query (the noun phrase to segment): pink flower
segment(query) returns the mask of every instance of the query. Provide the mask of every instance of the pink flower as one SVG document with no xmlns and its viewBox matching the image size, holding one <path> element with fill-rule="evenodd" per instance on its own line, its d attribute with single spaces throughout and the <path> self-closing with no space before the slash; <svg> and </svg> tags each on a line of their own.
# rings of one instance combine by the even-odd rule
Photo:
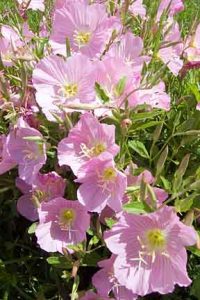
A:
<svg viewBox="0 0 200 300">
<path fill-rule="evenodd" d="M 29 9 L 36 10 L 44 11 L 45 10 L 44 1 L 44 0 L 18 0 L 18 3 L 21 5 L 23 5 Z"/>
<path fill-rule="evenodd" d="M 84 54 L 91 58 L 103 52 L 104 48 L 106 44 L 109 40 L 113 29 L 118 26 L 119 22 L 115 17 L 108 18 L 104 5 L 98 4 L 89 5 L 81 1 L 69 1 L 63 6 L 59 9 L 56 9 L 54 16 L 53 31 L 50 40 L 53 49 L 55 53 L 66 55 L 66 38 L 68 38 L 71 46 L 72 50 L 76 52 L 79 51 Z"/>
<path fill-rule="evenodd" d="M 146 104 L 150 106 L 151 107 L 160 108 L 165 110 L 169 110 L 170 108 L 170 99 L 169 95 L 165 92 L 165 86 L 164 82 L 161 81 L 161 82 L 153 87 L 154 88 L 140 90 L 136 92 L 137 96 L 137 104 Z"/>
<path fill-rule="evenodd" d="M 157 20 L 159 20 L 165 9 L 166 11 L 169 7 L 169 13 L 167 14 L 171 17 L 172 17 L 176 14 L 184 9 L 183 0 L 162 0 L 159 6 L 157 14 Z"/>
<path fill-rule="evenodd" d="M 46 152 L 45 154 L 46 148 L 41 133 L 37 130 L 31 127 L 21 118 L 19 118 L 17 123 L 15 127 L 10 132 L 7 138 L 7 149 L 10 156 L 13 161 L 18 165 L 19 177 L 31 185 L 39 171 L 46 162 Z"/>
<path fill-rule="evenodd" d="M 137 104 L 135 95 L 133 92 L 139 85 L 141 77 L 140 73 L 134 73 L 131 65 L 127 65 L 121 58 L 117 57 L 106 57 L 103 61 L 99 61 L 96 65 L 95 76 L 95 81 L 99 84 L 101 88 L 104 92 L 107 98 L 106 103 L 114 106 L 115 107 L 121 107 L 123 108 L 126 101 L 130 104 L 131 103 Z M 97 93 L 97 100 L 101 102 L 101 94 L 100 97 Z M 105 110 L 102 112 L 105 113 Z"/>
<path fill-rule="evenodd" d="M 188 46 L 184 52 L 185 52 L 187 59 L 190 62 L 200 62 L 200 23 L 197 27 L 194 37 L 189 37 L 187 41 L 186 42 L 187 46 Z"/>
<path fill-rule="evenodd" d="M 49 120 L 54 120 L 52 113 L 60 113 L 59 105 L 63 106 L 70 103 L 89 103 L 95 100 L 94 93 L 94 79 L 92 73 L 93 70 L 92 65 L 88 58 L 81 54 L 77 54 L 69 58 L 65 61 L 63 58 L 56 56 L 50 56 L 41 60 L 38 64 L 33 72 L 33 84 L 37 92 L 36 95 L 36 99 L 39 105 Z"/>
<path fill-rule="evenodd" d="M 114 300 L 114 298 L 105 297 L 103 298 L 98 294 L 95 293 L 91 291 L 88 291 L 84 296 L 79 299 L 82 300 Z"/>
<path fill-rule="evenodd" d="M 52 200 L 48 202 L 43 202 L 38 210 L 39 216 L 39 224 L 36 230 L 36 235 L 38 243 L 42 249 L 48 252 L 59 252 L 63 253 L 63 248 L 65 248 L 69 245 L 73 245 L 83 241 L 86 237 L 86 231 L 89 227 L 90 223 L 90 218 L 87 212 L 83 206 L 77 201 L 71 201 L 60 197 Z"/>
<path fill-rule="evenodd" d="M 140 37 L 136 36 L 134 36 L 131 32 L 127 32 L 126 34 L 121 36 L 119 41 L 118 42 L 113 44 L 110 49 L 108 53 L 108 55 L 109 55 L 113 57 L 117 57 L 121 59 L 128 64 L 132 66 L 132 71 L 137 74 L 137 73 L 140 74 L 142 70 L 145 61 L 147 64 L 150 60 L 151 59 L 147 56 L 141 56 L 141 55 L 143 48 L 143 41 Z"/>
<path fill-rule="evenodd" d="M 191 282 L 187 274 L 186 266 L 187 260 L 187 254 L 185 247 L 195 244 L 197 238 L 195 230 L 191 227 L 185 225 L 180 221 L 173 208 L 165 206 L 165 207 L 155 212 L 145 215 L 137 215 L 125 213 L 122 214 L 118 223 L 113 226 L 111 230 L 105 233 L 105 241 L 111 252 L 117 255 L 114 265 L 114 274 L 120 284 L 126 286 L 126 288 L 132 290 L 132 292 L 142 296 L 153 292 L 157 292 L 164 294 L 172 292 L 176 283 L 181 286 L 188 286 Z"/>
<path fill-rule="evenodd" d="M 172 73 L 176 76 L 177 76 L 183 65 L 183 61 L 180 57 L 183 51 L 183 45 L 179 29 L 179 26 L 177 22 L 174 23 L 169 25 L 170 27 L 170 31 L 168 27 L 166 29 L 167 34 L 164 37 L 164 43 L 162 47 L 159 51 L 158 53 L 158 57 L 162 60 L 164 64 L 166 64 Z M 173 44 L 173 43 L 177 43 L 178 44 Z"/>
<path fill-rule="evenodd" d="M 138 166 L 134 164 L 132 165 L 130 165 L 126 168 L 125 173 L 127 176 L 127 185 L 130 186 L 136 186 L 141 184 L 142 180 L 149 184 L 153 183 L 155 179 L 150 171 L 146 170 L 142 171 L 139 175 L 134 175 L 134 172 L 137 172 L 138 168 Z"/>
<path fill-rule="evenodd" d="M 160 188 L 156 187 L 152 187 L 153 191 L 155 195 L 156 201 L 155 203 L 152 203 L 152 201 L 149 196 L 145 199 L 146 203 L 151 207 L 155 209 L 156 208 L 158 208 L 166 199 L 167 201 L 168 196 L 169 196 L 167 192 L 164 190 Z"/>
<path fill-rule="evenodd" d="M 140 186 L 143 180 L 146 184 L 150 184 L 154 183 L 155 179 L 151 173 L 150 171 L 146 170 L 142 171 L 139 175 L 134 175 L 134 172 L 137 172 L 137 165 L 130 165 L 126 168 L 125 173 L 127 176 L 127 186 L 129 187 L 133 186 L 140 188 Z M 168 197 L 168 195 L 163 189 L 156 187 L 154 187 L 153 185 L 152 190 L 155 195 L 155 203 L 152 203 L 152 199 L 150 197 L 148 193 L 147 196 L 145 200 L 148 205 L 152 208 L 154 209 L 159 207 Z M 125 203 L 129 201 L 129 199 L 126 194 L 123 201 Z"/>
<path fill-rule="evenodd" d="M 119 152 L 119 147 L 115 143 L 115 129 L 114 125 L 101 124 L 96 117 L 95 117 L 90 113 L 84 113 L 81 117 L 78 123 L 73 127 L 69 133 L 68 137 L 63 139 L 58 145 L 58 158 L 60 166 L 65 165 L 70 166 L 76 176 L 78 171 L 78 170 L 84 162 L 91 160 L 93 158 L 98 156 L 103 153 L 109 153 L 114 156 Z"/>
<path fill-rule="evenodd" d="M 23 42 L 21 41 L 19 36 L 15 30 L 9 26 L 5 25 L 4 24 L 1 28 L 1 34 L 2 36 L 0 38 L 0 47 L 1 57 L 2 61 L 5 66 L 12 66 L 13 64 L 13 60 L 15 57 L 15 51 L 17 51 L 17 48 L 23 46 Z"/>
<path fill-rule="evenodd" d="M 92 282 L 95 287 L 97 291 L 103 298 L 108 296 L 111 291 L 114 293 L 116 300 L 135 300 L 137 299 L 137 295 L 133 294 L 132 291 L 129 290 L 125 287 L 120 285 L 117 280 L 114 274 L 113 265 L 116 257 L 117 256 L 113 255 L 109 259 L 98 262 L 98 266 L 102 268 L 101 270 L 94 274 L 93 279 L 92 277 Z"/>
<path fill-rule="evenodd" d="M 18 212 L 29 220 L 34 221 L 38 219 L 38 208 L 43 201 L 47 202 L 51 200 L 60 196 L 64 196 L 65 189 L 66 185 L 65 180 L 56 173 L 51 171 L 50 173 L 44 174 L 38 173 L 32 185 L 32 186 L 26 184 L 23 180 L 17 179 L 16 182 L 17 187 L 24 193 L 18 200 L 17 204 L 17 208 Z"/>
<path fill-rule="evenodd" d="M 7 147 L 7 137 L 4 135 L 0 135 L 0 175 L 4 174 L 6 172 L 15 167 L 16 164 L 15 161 L 13 161 L 9 154 Z"/>
<path fill-rule="evenodd" d="M 143 20 L 146 16 L 146 9 L 144 5 L 143 6 L 143 1 L 141 0 L 135 0 L 129 7 L 130 12 L 135 16 L 140 16 Z"/>
<path fill-rule="evenodd" d="M 117 170 L 114 164 L 112 157 L 107 153 L 103 154 L 97 158 L 94 158 L 90 161 L 86 163 L 83 167 L 79 169 L 76 182 L 81 183 L 81 185 L 78 189 L 77 193 L 78 199 L 80 203 L 86 206 L 87 210 L 100 213 L 107 204 L 109 206 L 116 212 L 121 210 L 122 200 L 126 187 L 127 182 L 126 177 L 123 173 Z"/>
</svg>

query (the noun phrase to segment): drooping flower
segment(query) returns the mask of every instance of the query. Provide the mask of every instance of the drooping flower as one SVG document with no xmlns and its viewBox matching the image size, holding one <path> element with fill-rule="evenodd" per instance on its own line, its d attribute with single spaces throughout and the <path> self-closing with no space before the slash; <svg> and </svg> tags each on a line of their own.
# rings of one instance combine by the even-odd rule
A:
<svg viewBox="0 0 200 300">
<path fill-rule="evenodd" d="M 184 52 L 188 61 L 191 62 L 200 62 L 200 23 L 197 27 L 196 31 L 193 37 L 190 36 L 187 40 L 186 43 L 186 47 L 187 47 Z"/>
<path fill-rule="evenodd" d="M 95 100 L 94 93 L 94 81 L 92 73 L 93 69 L 92 65 L 88 58 L 81 54 L 76 54 L 65 61 L 60 57 L 52 55 L 41 60 L 36 67 L 33 72 L 33 84 L 37 92 L 36 95 L 36 99 L 39 105 L 49 120 L 54 120 L 53 113 L 60 113 L 59 106 L 63 106 L 70 103 L 89 103 Z"/>
<path fill-rule="evenodd" d="M 38 209 L 43 201 L 47 202 L 55 198 L 64 196 L 65 188 L 66 184 L 64 179 L 55 172 L 51 172 L 44 174 L 38 173 L 32 185 L 27 185 L 24 181 L 17 177 L 16 184 L 19 189 L 20 189 L 23 194 L 18 200 L 17 204 L 17 208 L 18 212 L 29 220 L 34 221 L 38 219 Z"/>
<path fill-rule="evenodd" d="M 138 166 L 135 164 L 131 164 L 126 168 L 125 173 L 127 176 L 127 185 L 130 186 L 136 186 L 140 185 L 142 181 L 143 181 L 150 184 L 154 182 L 155 179 L 150 171 L 146 170 L 144 170 L 137 175 L 133 173 L 138 171 Z"/>
<path fill-rule="evenodd" d="M 158 52 L 158 56 L 167 66 L 174 75 L 177 76 L 183 65 L 183 61 L 180 57 L 183 51 L 183 45 L 179 29 L 179 26 L 177 22 L 175 22 L 172 24 L 170 23 L 167 27 L 166 25 L 166 30 L 167 34 L 164 35 L 163 45 L 162 46 Z"/>
<path fill-rule="evenodd" d="M 108 17 L 106 11 L 105 6 L 100 4 L 96 4 L 90 5 L 82 1 L 69 1 L 63 6 L 59 9 L 55 10 L 53 26 L 53 31 L 50 40 L 51 45 L 55 53 L 66 55 L 66 39 L 68 38 L 72 50 L 76 52 L 80 52 L 89 57 L 92 58 L 99 54 L 103 52 L 106 44 L 109 40 L 111 36 L 113 29 L 118 26 L 119 21 L 114 17 Z"/>
<path fill-rule="evenodd" d="M 96 212 L 100 213 L 106 205 L 110 206 L 115 212 L 120 211 L 122 203 L 123 196 L 125 191 L 127 182 L 124 174 L 116 169 L 112 156 L 106 153 L 98 157 L 99 158 L 94 158 L 81 167 L 78 172 L 76 182 L 81 183 L 81 185 L 78 189 L 77 193 L 78 199 L 81 204 L 85 205 L 88 211 Z"/>
<path fill-rule="evenodd" d="M 27 0 L 17 0 L 18 2 L 22 7 L 23 8 L 29 9 L 36 10 L 44 11 L 45 9 L 44 0 L 29 0 L 31 1 Z"/>
<path fill-rule="evenodd" d="M 186 268 L 187 258 L 187 253 L 185 247 L 195 244 L 197 239 L 195 230 L 191 227 L 184 225 L 179 219 L 172 207 L 165 206 L 161 209 L 147 215 L 139 215 L 124 213 L 122 214 L 118 223 L 113 226 L 111 230 L 105 233 L 105 241 L 111 252 L 117 255 L 114 265 L 114 273 L 119 283 L 132 291 L 132 292 L 142 296 L 154 292 L 165 294 L 173 291 L 175 284 L 182 286 L 188 286 L 191 282 L 188 276 Z"/>
<path fill-rule="evenodd" d="M 35 129 L 30 127 L 23 119 L 24 118 L 19 118 L 16 125 L 10 132 L 7 138 L 7 149 L 9 154 L 11 158 L 18 166 L 19 177 L 31 185 L 39 171 L 46 162 L 46 147 L 42 135 L 39 131 Z"/>
<path fill-rule="evenodd" d="M 5 66 L 12 66 L 13 64 L 13 60 L 15 57 L 15 52 L 16 52 L 18 47 L 22 47 L 23 46 L 23 42 L 21 41 L 19 36 L 17 32 L 12 28 L 10 26 L 4 25 L 1 28 L 1 34 L 2 36 L 0 38 L 0 47 L 1 57 L 2 61 Z"/>
<path fill-rule="evenodd" d="M 138 192 L 139 194 L 141 182 L 142 183 L 143 182 L 149 185 L 151 189 L 154 195 L 152 198 L 152 194 L 150 198 L 149 191 L 146 195 L 145 202 L 153 209 L 155 209 L 159 207 L 168 197 L 168 193 L 164 190 L 158 187 L 152 186 L 151 188 L 150 184 L 154 183 L 155 179 L 149 170 L 145 170 L 140 173 L 136 175 L 134 172 L 137 173 L 139 170 L 137 166 L 138 165 L 131 164 L 133 165 L 130 165 L 126 168 L 125 173 L 127 176 L 127 186 L 130 187 L 136 187 L 136 196 Z M 125 195 L 123 202 L 125 203 L 129 201 L 129 199 L 127 195 Z"/>
<path fill-rule="evenodd" d="M 143 56 L 141 55 L 143 48 L 143 41 L 140 37 L 136 36 L 134 36 L 131 32 L 127 32 L 127 33 L 121 36 L 119 41 L 118 42 L 113 44 L 110 49 L 108 53 L 108 55 L 113 57 L 117 57 L 121 59 L 125 62 L 132 67 L 132 71 L 136 74 L 140 74 L 142 70 L 143 66 L 146 61 L 147 64 L 150 60 L 151 59 L 147 56 Z"/>
<path fill-rule="evenodd" d="M 146 16 L 146 9 L 144 5 L 143 6 L 143 1 L 141 0 L 135 0 L 129 7 L 130 12 L 135 16 L 140 16 L 143 20 Z"/>
<path fill-rule="evenodd" d="M 7 137 L 3 134 L 4 135 L 0 135 L 0 175 L 4 174 L 6 172 L 15 167 L 16 164 L 14 160 L 10 157 L 7 147 Z"/>
<path fill-rule="evenodd" d="M 61 197 L 59 197 L 47 202 L 42 202 L 40 208 L 38 208 L 39 220 L 39 224 L 36 230 L 36 235 L 38 243 L 42 249 L 48 252 L 57 252 L 63 253 L 63 248 L 65 248 L 69 245 L 73 245 L 83 241 L 86 237 L 86 231 L 89 227 L 90 222 L 90 218 L 85 208 L 77 201 L 67 200 Z"/>
<path fill-rule="evenodd" d="M 103 100 L 102 99 L 102 95 L 97 93 L 97 97 L 98 101 L 102 101 L 115 107 L 123 108 L 126 102 L 137 105 L 135 94 L 132 92 L 139 87 L 141 76 L 138 72 L 134 73 L 131 65 L 127 65 L 121 58 L 117 57 L 106 57 L 103 61 L 99 61 L 96 65 L 95 76 L 95 80 L 100 86 L 105 96 Z"/>
<path fill-rule="evenodd" d="M 114 125 L 101 124 L 96 117 L 95 117 L 90 113 L 84 113 L 81 117 L 78 123 L 73 127 L 69 133 L 68 137 L 64 138 L 58 145 L 58 159 L 60 165 L 66 165 L 70 166 L 76 176 L 78 171 L 78 170 L 84 162 L 88 161 L 93 158 L 97 157 L 103 153 L 109 153 L 114 156 L 119 152 L 119 147 L 115 143 L 115 129 Z"/>
<path fill-rule="evenodd" d="M 183 0 L 162 0 L 160 3 L 157 14 L 157 20 L 160 20 L 161 15 L 162 15 L 165 9 L 166 12 L 168 8 L 169 12 L 168 10 L 168 16 L 172 17 L 179 12 L 181 12 L 184 8 Z"/>
<path fill-rule="evenodd" d="M 143 89 L 139 90 L 136 92 L 137 96 L 137 104 L 146 104 L 153 108 L 153 107 L 158 108 L 164 109 L 165 110 L 169 110 L 170 108 L 170 97 L 165 91 L 165 86 L 164 82 L 161 81 L 160 83 L 151 88 L 147 89 Z M 133 103 L 133 107 L 134 105 L 136 103 Z"/>
<path fill-rule="evenodd" d="M 103 298 L 108 296 L 111 291 L 112 291 L 115 296 L 115 300 L 135 300 L 137 299 L 137 295 L 133 294 L 132 291 L 129 290 L 125 287 L 119 284 L 114 274 L 113 266 L 116 256 L 112 254 L 111 258 L 98 262 L 98 266 L 103 268 L 96 273 L 95 273 L 92 279 L 92 282 L 95 287 L 97 291 Z"/>
</svg>

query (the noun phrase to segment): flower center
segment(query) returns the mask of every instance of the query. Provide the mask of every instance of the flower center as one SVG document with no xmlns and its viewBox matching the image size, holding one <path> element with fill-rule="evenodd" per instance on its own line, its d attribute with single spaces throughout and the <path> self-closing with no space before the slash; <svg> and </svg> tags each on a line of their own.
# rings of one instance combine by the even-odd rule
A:
<svg viewBox="0 0 200 300">
<path fill-rule="evenodd" d="M 41 202 L 44 201 L 47 195 L 46 193 L 40 190 L 35 190 L 32 192 L 32 196 L 31 199 L 33 203 L 34 206 L 38 208 L 39 207 L 40 207 Z"/>
<path fill-rule="evenodd" d="M 159 229 L 151 229 L 146 232 L 146 236 L 147 248 L 151 251 L 160 251 L 164 250 L 164 249 L 166 245 L 166 237 L 163 231 Z"/>
<path fill-rule="evenodd" d="M 98 143 L 92 148 L 92 152 L 93 156 L 98 156 L 99 155 L 106 150 L 106 146 L 102 143 Z"/>
<path fill-rule="evenodd" d="M 81 47 L 89 43 L 89 42 L 91 38 L 91 33 L 89 32 L 80 32 L 82 31 L 78 32 L 75 36 L 75 38 L 74 38 L 79 47 Z"/>
<path fill-rule="evenodd" d="M 66 98 L 70 98 L 76 96 L 78 92 L 78 85 L 75 83 L 71 83 L 73 84 L 68 84 L 64 85 L 62 89 L 63 93 Z"/>
<path fill-rule="evenodd" d="M 62 209 L 60 213 L 59 220 L 59 224 L 61 228 L 61 229 L 66 230 L 70 229 L 71 226 L 75 219 L 76 215 L 75 216 L 75 212 L 74 210 L 70 208 L 71 209 Z"/>
<path fill-rule="evenodd" d="M 106 150 L 106 148 L 105 144 L 104 144 L 100 142 L 98 143 L 96 143 L 92 148 L 88 148 L 83 142 L 80 146 L 81 150 L 80 154 L 86 157 L 90 157 L 88 158 L 94 157 L 99 155 Z"/>
<path fill-rule="evenodd" d="M 109 181 L 113 180 L 116 176 L 116 172 L 114 168 L 110 167 L 106 168 L 103 172 L 103 175 L 102 176 L 104 181 Z"/>
</svg>

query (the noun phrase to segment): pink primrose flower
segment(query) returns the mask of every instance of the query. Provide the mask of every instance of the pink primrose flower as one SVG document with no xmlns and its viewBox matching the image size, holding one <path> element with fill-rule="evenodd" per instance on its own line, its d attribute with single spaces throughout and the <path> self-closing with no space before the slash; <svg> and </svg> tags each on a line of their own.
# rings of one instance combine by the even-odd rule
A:
<svg viewBox="0 0 200 300">
<path fill-rule="evenodd" d="M 13 64 L 13 60 L 15 57 L 15 53 L 17 50 L 17 48 L 19 48 L 23 46 L 23 42 L 21 41 L 19 36 L 17 32 L 11 27 L 6 25 L 3 25 L 1 28 L 1 34 L 2 36 L 0 38 L 0 47 L 1 57 L 2 61 L 5 66 L 12 66 Z"/>
<path fill-rule="evenodd" d="M 117 57 L 121 59 L 125 62 L 132 67 L 132 71 L 136 74 L 140 74 L 142 70 L 144 63 L 148 63 L 150 61 L 150 57 L 141 55 L 143 48 L 143 41 L 140 37 L 136 36 L 134 36 L 131 32 L 127 32 L 126 34 L 121 36 L 119 41 L 118 41 L 112 45 L 108 53 L 108 56 L 115 57 Z"/>
<path fill-rule="evenodd" d="M 141 77 L 140 73 L 134 73 L 131 65 L 127 65 L 121 58 L 117 57 L 106 57 L 103 61 L 99 61 L 96 65 L 95 76 L 95 80 L 100 86 L 107 98 L 106 103 L 114 106 L 115 107 L 121 107 L 123 108 L 126 101 L 130 104 L 131 103 L 137 104 L 135 93 L 133 91 L 140 86 L 139 85 Z M 97 101 L 101 101 L 101 95 L 97 95 Z"/>
<path fill-rule="evenodd" d="M 183 0 L 161 0 L 161 2 L 158 9 L 157 16 L 157 20 L 160 20 L 160 18 L 164 11 L 165 10 L 169 9 L 168 15 L 171 17 L 172 17 L 176 14 L 182 11 L 184 8 Z"/>
<path fill-rule="evenodd" d="M 143 6 L 143 1 L 141 0 L 135 0 L 129 7 L 130 12 L 135 16 L 139 16 L 143 19 L 145 19 L 146 15 L 146 9 L 144 5 Z"/>
<path fill-rule="evenodd" d="M 172 23 L 174 24 L 169 24 L 170 27 L 167 26 L 166 29 L 167 34 L 164 37 L 164 43 L 163 45 L 160 49 L 158 53 L 158 57 L 162 60 L 164 64 L 166 64 L 172 73 L 173 73 L 176 77 L 183 66 L 183 62 L 181 58 L 180 57 L 183 51 L 183 45 L 179 29 L 179 26 L 177 22 Z"/>
<path fill-rule="evenodd" d="M 156 85 L 152 88 L 146 89 L 142 89 L 136 92 L 137 97 L 137 104 L 146 104 L 153 108 L 158 108 L 163 109 L 168 111 L 170 108 L 170 97 L 165 91 L 165 86 L 164 82 L 161 81 L 160 83 Z"/>
<path fill-rule="evenodd" d="M 77 192 L 78 199 L 81 204 L 85 205 L 88 211 L 96 212 L 100 213 L 106 205 L 110 206 L 115 212 L 120 211 L 122 203 L 123 196 L 126 188 L 127 183 L 126 176 L 121 172 L 116 169 L 113 159 L 111 155 L 106 153 L 98 157 L 99 158 L 94 158 L 90 161 L 86 163 L 79 170 L 77 175 L 78 179 L 75 181 L 81 184 Z"/>
<path fill-rule="evenodd" d="M 46 162 L 46 147 L 41 134 L 38 130 L 30 127 L 23 119 L 24 118 L 19 118 L 15 127 L 10 132 L 7 138 L 7 146 L 8 152 L 11 158 L 18 166 L 19 177 L 25 181 L 29 184 L 32 184 L 39 171 Z"/>
<path fill-rule="evenodd" d="M 189 37 L 187 41 L 186 40 L 186 45 L 187 47 L 184 52 L 186 56 L 188 61 L 191 62 L 200 62 L 200 23 L 197 27 L 195 34 L 193 37 Z"/>
<path fill-rule="evenodd" d="M 72 103 L 90 103 L 95 100 L 94 91 L 94 83 L 93 68 L 91 63 L 87 57 L 81 54 L 77 54 L 69 58 L 68 57 L 66 61 L 62 58 L 54 55 L 47 57 L 41 60 L 36 67 L 33 72 L 33 84 L 36 90 L 36 100 L 39 105 L 42 109 L 44 113 L 49 120 L 55 120 L 52 113 L 60 113 L 59 106 L 63 107 L 67 104 Z"/>
<path fill-rule="evenodd" d="M 23 194 L 18 200 L 17 205 L 17 209 L 20 214 L 30 220 L 34 221 L 38 219 L 38 209 L 43 201 L 47 202 L 55 198 L 64 196 L 66 184 L 65 180 L 61 177 L 55 172 L 51 172 L 44 174 L 38 173 L 32 185 L 27 186 L 25 182 L 19 178 L 17 178 L 16 183 L 17 187 L 20 189 Z"/>
<path fill-rule="evenodd" d="M 129 290 L 125 287 L 119 284 L 114 274 L 113 266 L 116 256 L 112 254 L 111 258 L 98 262 L 98 266 L 102 268 L 101 270 L 95 273 L 92 279 L 92 282 L 95 287 L 97 291 L 103 298 L 108 296 L 111 291 L 114 293 L 115 297 L 116 300 L 135 300 L 137 299 L 137 295 L 133 294 L 131 290 Z"/>
<path fill-rule="evenodd" d="M 8 138 L 3 134 L 1 135 L 0 136 L 0 175 L 1 175 L 8 171 L 16 166 L 16 164 L 14 160 L 13 161 L 8 151 L 7 146 L 7 140 Z"/>
<path fill-rule="evenodd" d="M 38 243 L 42 249 L 48 252 L 57 252 L 63 253 L 63 248 L 65 248 L 69 245 L 73 245 L 83 241 L 86 237 L 86 231 L 89 227 L 90 223 L 90 219 L 89 215 L 83 206 L 77 201 L 67 200 L 61 197 L 59 197 L 47 202 L 42 202 L 40 208 L 38 208 L 39 220 L 39 224 L 36 230 L 36 235 Z"/>
<path fill-rule="evenodd" d="M 175 284 L 182 286 L 188 286 L 192 282 L 188 276 L 186 268 L 187 258 L 186 246 L 195 245 L 197 238 L 195 230 L 191 227 L 184 225 L 171 207 L 166 206 L 161 209 L 147 215 L 139 215 L 122 213 L 118 223 L 113 226 L 111 230 L 105 233 L 105 241 L 110 251 L 117 256 L 113 266 L 115 276 L 120 284 L 131 290 L 132 292 L 142 296 L 154 292 L 158 292 L 162 294 L 173 292 Z"/>
<path fill-rule="evenodd" d="M 119 150 L 119 146 L 115 144 L 115 129 L 114 125 L 101 124 L 96 117 L 95 117 L 90 113 L 84 113 L 80 118 L 79 122 L 70 131 L 68 137 L 64 138 L 58 145 L 58 158 L 60 166 L 65 165 L 70 166 L 76 176 L 78 171 L 78 170 L 85 162 L 90 160 L 95 157 L 97 157 L 103 153 L 109 153 L 115 156 Z"/>
<path fill-rule="evenodd" d="M 76 52 L 80 52 L 88 57 L 92 58 L 102 53 L 104 49 L 106 44 L 109 40 L 111 36 L 113 30 L 121 26 L 118 19 L 115 17 L 108 17 L 106 11 L 105 6 L 100 4 L 96 4 L 90 5 L 82 1 L 69 1 L 65 5 L 58 9 L 56 9 L 54 15 L 53 30 L 52 34 L 50 38 L 50 42 L 54 52 L 59 54 L 66 55 L 66 40 L 68 37 L 72 50 Z"/>
</svg>

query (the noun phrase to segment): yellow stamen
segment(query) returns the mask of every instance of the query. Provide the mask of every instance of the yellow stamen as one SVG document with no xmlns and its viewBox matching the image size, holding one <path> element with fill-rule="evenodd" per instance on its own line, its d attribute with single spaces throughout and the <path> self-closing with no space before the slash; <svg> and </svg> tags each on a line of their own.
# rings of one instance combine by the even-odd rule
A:
<svg viewBox="0 0 200 300">
<path fill-rule="evenodd" d="M 78 92 L 78 85 L 74 83 L 70 84 L 68 84 L 64 85 L 62 89 L 63 93 L 66 98 L 70 98 L 76 96 Z"/>
<path fill-rule="evenodd" d="M 62 229 L 66 230 L 70 229 L 71 226 L 75 219 L 76 215 L 74 210 L 70 208 L 71 209 L 62 209 L 60 213 L 59 220 L 59 224 L 61 228 Z"/>
<path fill-rule="evenodd" d="M 159 229 L 151 229 L 146 232 L 146 238 L 147 246 L 148 250 L 155 252 L 159 251 L 163 251 L 166 245 L 166 237 L 163 231 Z"/>
<path fill-rule="evenodd" d="M 91 156 L 98 156 L 99 155 L 106 150 L 106 146 L 102 143 L 98 143 L 93 147 L 92 152 L 93 155 Z"/>
<path fill-rule="evenodd" d="M 75 36 L 75 38 L 74 38 L 79 47 L 84 46 L 89 43 L 89 42 L 91 38 L 91 33 L 89 32 L 80 32 L 82 31 L 78 32 Z"/>
<path fill-rule="evenodd" d="M 116 172 L 114 168 L 110 167 L 106 168 L 103 172 L 103 180 L 108 181 L 109 181 L 113 180 L 116 176 Z"/>
</svg>

